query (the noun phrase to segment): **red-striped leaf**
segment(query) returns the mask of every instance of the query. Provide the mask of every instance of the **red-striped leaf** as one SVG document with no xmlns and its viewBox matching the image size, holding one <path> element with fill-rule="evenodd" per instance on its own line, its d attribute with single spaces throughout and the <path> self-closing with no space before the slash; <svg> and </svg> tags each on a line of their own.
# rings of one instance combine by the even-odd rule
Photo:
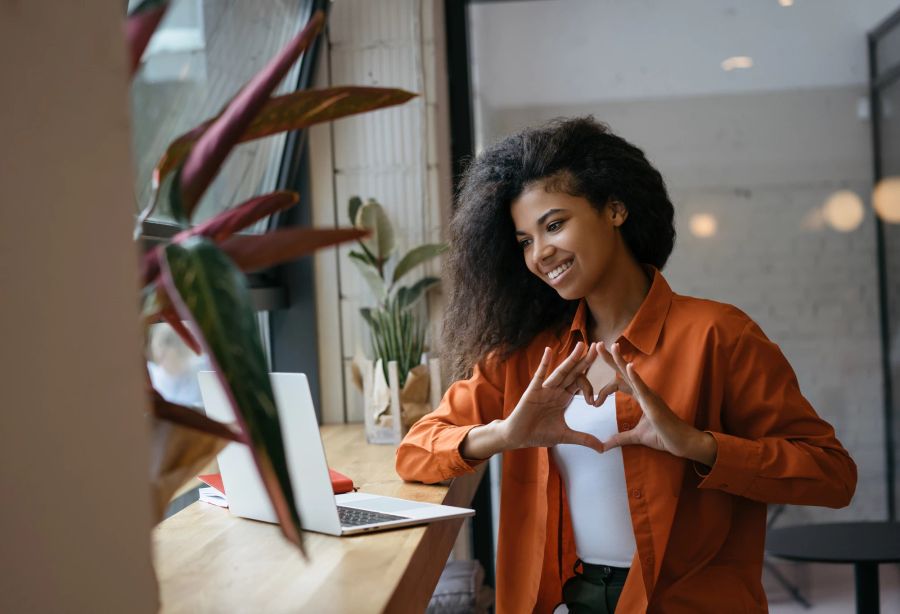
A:
<svg viewBox="0 0 900 614">
<path fill-rule="evenodd" d="M 260 72 L 252 79 L 230 103 L 224 111 L 203 134 L 190 151 L 181 170 L 179 185 L 185 219 L 189 219 L 201 197 L 228 155 L 265 104 L 272 92 L 282 80 L 301 53 L 310 45 L 324 25 L 324 13 L 320 10 L 315 13 L 301 32 Z"/>
<path fill-rule="evenodd" d="M 198 355 L 202 353 L 202 348 L 191 332 L 186 327 L 174 308 L 166 297 L 167 306 L 160 311 L 160 316 L 178 335 L 182 340 L 194 353 Z M 157 288 L 157 293 L 164 292 L 163 288 Z"/>
<path fill-rule="evenodd" d="M 319 90 L 305 90 L 269 99 L 257 116 L 240 137 L 239 143 L 245 142 L 356 114 L 402 104 L 417 95 L 401 89 L 354 86 L 341 86 Z M 174 140 L 160 159 L 153 172 L 153 182 L 154 188 L 187 157 L 195 143 L 221 115 L 207 121 Z"/>
<path fill-rule="evenodd" d="M 157 418 L 164 420 L 230 441 L 241 443 L 247 443 L 246 437 L 228 425 L 211 419 L 194 409 L 170 402 L 163 398 L 159 392 L 154 389 L 151 392 L 153 412 Z"/>
<path fill-rule="evenodd" d="M 177 234 L 171 242 L 181 242 L 192 236 L 198 235 L 208 237 L 217 243 L 246 228 L 266 217 L 296 204 L 300 198 L 296 192 L 286 191 L 278 191 L 251 199 L 233 208 L 220 213 L 211 219 L 190 229 Z M 151 283 L 159 274 L 159 265 L 163 247 L 157 246 L 144 255 L 141 274 L 144 285 Z"/>
<path fill-rule="evenodd" d="M 295 505 L 294 488 L 288 468 L 283 435 L 254 311 L 245 278 L 230 259 L 211 240 L 201 237 L 192 237 L 183 243 L 172 243 L 165 248 L 160 278 L 180 317 L 194 321 L 200 334 L 200 338 L 226 393 L 242 431 L 246 435 L 261 478 L 270 498 L 285 537 L 302 549 L 299 514 Z"/>
<path fill-rule="evenodd" d="M 138 5 L 127 17 L 125 25 L 125 35 L 129 50 L 130 62 L 130 74 L 133 75 L 137 69 L 146 46 L 160 23 L 168 7 L 168 0 L 146 0 Z"/>
<path fill-rule="evenodd" d="M 366 231 L 351 229 L 286 228 L 269 232 L 263 235 L 235 235 L 227 239 L 220 244 L 221 249 L 235 262 L 242 271 L 249 272 L 267 268 L 274 265 L 294 260 L 311 253 L 318 249 L 344 242 L 358 239 L 366 235 Z"/>
</svg>

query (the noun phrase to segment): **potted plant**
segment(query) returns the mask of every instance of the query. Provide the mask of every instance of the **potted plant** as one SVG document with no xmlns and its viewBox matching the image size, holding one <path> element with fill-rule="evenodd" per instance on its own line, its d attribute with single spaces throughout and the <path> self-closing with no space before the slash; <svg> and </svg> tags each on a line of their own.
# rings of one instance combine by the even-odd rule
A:
<svg viewBox="0 0 900 614">
<path fill-rule="evenodd" d="M 355 376 L 363 392 L 367 439 L 373 443 L 398 443 L 403 431 L 430 409 L 431 386 L 439 384 L 421 360 L 425 351 L 426 326 L 416 306 L 429 290 L 441 282 L 436 276 L 424 276 L 410 286 L 400 283 L 411 273 L 446 250 L 444 243 L 428 243 L 414 247 L 401 256 L 397 253 L 394 228 L 381 204 L 370 198 L 365 203 L 356 195 L 350 199 L 348 213 L 350 221 L 357 229 L 368 233 L 366 237 L 358 239 L 359 251 L 350 251 L 349 257 L 368 284 L 376 303 L 374 307 L 361 307 L 360 312 L 369 329 L 374 365 L 356 363 Z"/>
<path fill-rule="evenodd" d="M 244 274 L 296 259 L 322 247 L 365 236 L 364 229 L 281 228 L 261 235 L 236 234 L 254 223 L 299 201 L 296 192 L 280 191 L 256 197 L 195 226 L 191 220 L 199 200 L 236 144 L 354 114 L 404 103 L 415 95 L 398 89 L 347 86 L 270 96 L 296 59 L 315 39 L 326 21 L 323 11 L 317 11 L 298 35 L 223 108 L 222 112 L 173 141 L 153 171 L 153 198 L 140 217 L 138 226 L 162 202 L 183 229 L 173 239 L 146 252 L 141 265 L 143 317 L 145 328 L 159 321 L 167 322 L 195 352 L 206 351 L 239 418 L 237 426 L 218 423 L 191 409 L 165 400 L 148 382 L 154 437 L 151 473 L 160 516 L 173 492 L 200 469 L 230 440 L 249 445 L 286 538 L 300 547 L 300 522 L 292 494 L 299 485 L 290 481 L 275 401 Z M 130 12 L 125 29 L 131 55 L 132 75 L 136 71 L 143 51 L 169 5 L 165 0 L 145 0 Z M 192 322 L 190 331 L 183 321 Z"/>
</svg>

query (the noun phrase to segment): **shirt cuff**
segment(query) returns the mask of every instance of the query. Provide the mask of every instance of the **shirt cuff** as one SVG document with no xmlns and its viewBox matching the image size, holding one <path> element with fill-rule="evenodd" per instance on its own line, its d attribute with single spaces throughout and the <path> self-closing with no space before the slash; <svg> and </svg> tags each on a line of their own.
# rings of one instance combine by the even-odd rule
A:
<svg viewBox="0 0 900 614">
<path fill-rule="evenodd" d="M 698 487 L 706 489 L 717 489 L 742 497 L 750 488 L 760 470 L 761 464 L 760 444 L 754 441 L 720 433 L 707 431 L 714 437 L 717 443 L 717 454 L 715 462 L 711 468 L 696 462 L 693 463 L 695 471 L 702 479 Z"/>
<path fill-rule="evenodd" d="M 482 460 L 467 460 L 462 457 L 459 448 L 471 429 L 481 425 L 465 425 L 467 426 L 455 429 L 452 435 L 446 443 L 450 449 L 442 468 L 444 479 L 448 479 L 460 475 L 474 472 L 476 466 L 483 462 Z"/>
</svg>

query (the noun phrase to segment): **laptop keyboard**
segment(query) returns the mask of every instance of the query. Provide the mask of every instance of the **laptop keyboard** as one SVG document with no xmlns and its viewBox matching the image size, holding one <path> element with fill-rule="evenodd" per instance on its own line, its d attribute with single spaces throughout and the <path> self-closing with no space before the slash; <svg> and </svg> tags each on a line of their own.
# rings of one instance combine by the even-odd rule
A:
<svg viewBox="0 0 900 614">
<path fill-rule="evenodd" d="M 341 526 L 352 527 L 397 520 L 404 520 L 408 519 L 407 517 L 399 516 L 359 509 L 338 506 L 339 517 Z"/>
</svg>

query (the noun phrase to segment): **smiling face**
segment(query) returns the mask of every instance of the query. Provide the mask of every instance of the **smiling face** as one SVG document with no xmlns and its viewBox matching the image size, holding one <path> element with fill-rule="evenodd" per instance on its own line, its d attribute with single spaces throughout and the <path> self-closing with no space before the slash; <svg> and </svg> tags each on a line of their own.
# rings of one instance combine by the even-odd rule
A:
<svg viewBox="0 0 900 614">
<path fill-rule="evenodd" d="M 622 258 L 630 258 L 630 254 L 618 229 L 627 217 L 627 211 L 622 203 L 610 202 L 600 212 L 585 198 L 567 194 L 561 191 L 546 191 L 544 183 L 537 183 L 528 187 L 511 205 L 511 213 L 516 231 L 516 237 L 523 252 L 525 263 L 530 271 L 556 290 L 561 297 L 568 300 L 583 298 L 605 285 L 603 280 L 609 277 L 615 265 Z"/>
</svg>

